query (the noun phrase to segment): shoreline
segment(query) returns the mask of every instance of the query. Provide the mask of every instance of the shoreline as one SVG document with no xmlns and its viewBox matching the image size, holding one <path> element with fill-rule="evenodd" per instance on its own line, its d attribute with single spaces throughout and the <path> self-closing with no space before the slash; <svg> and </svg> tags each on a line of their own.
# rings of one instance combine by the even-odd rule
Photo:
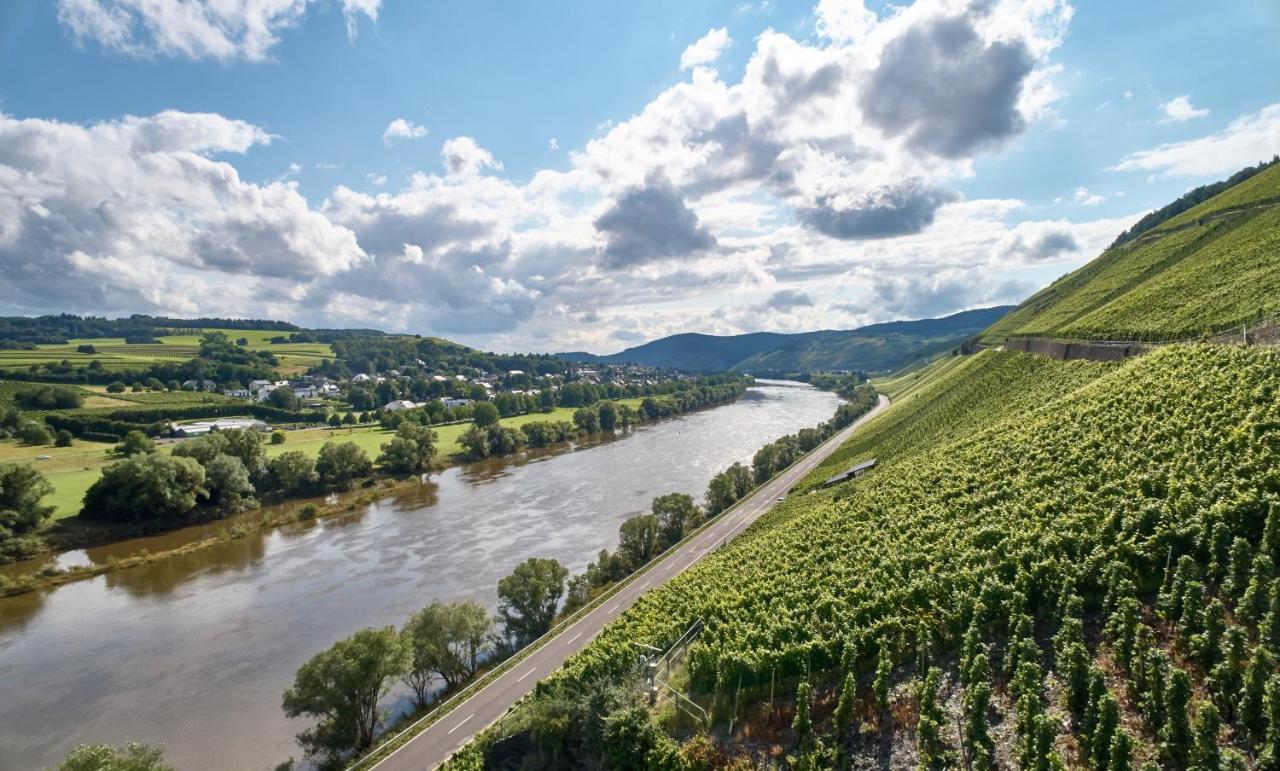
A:
<svg viewBox="0 0 1280 771">
<path fill-rule="evenodd" d="M 245 537 L 251 533 L 349 514 L 423 482 L 423 476 L 430 476 L 477 461 L 467 459 L 460 453 L 451 453 L 431 474 L 400 477 L 378 472 L 366 478 L 356 489 L 315 497 L 291 499 L 263 505 L 219 519 L 189 522 L 177 527 L 112 534 L 110 526 L 80 525 L 82 541 L 70 540 L 75 534 L 24 560 L 0 565 L 0 599 L 48 589 L 126 569 L 186 555 Z M 213 529 L 213 533 L 172 548 L 151 552 L 145 549 L 123 558 L 109 557 L 102 563 L 60 568 L 47 562 L 71 552 L 120 544 L 136 539 L 167 536 L 198 526 Z M 515 458 L 532 450 L 573 451 L 574 445 L 586 443 L 584 450 L 608 441 L 606 431 L 493 458 L 502 460 Z M 660 423 L 699 411 L 734 404 L 741 395 L 731 401 L 711 404 L 613 432 L 613 439 L 624 437 L 635 427 Z M 18 570 L 14 567 L 43 560 L 44 567 L 33 565 L 27 570 Z M 303 514 L 308 507 L 316 508 L 311 514 Z"/>
</svg>

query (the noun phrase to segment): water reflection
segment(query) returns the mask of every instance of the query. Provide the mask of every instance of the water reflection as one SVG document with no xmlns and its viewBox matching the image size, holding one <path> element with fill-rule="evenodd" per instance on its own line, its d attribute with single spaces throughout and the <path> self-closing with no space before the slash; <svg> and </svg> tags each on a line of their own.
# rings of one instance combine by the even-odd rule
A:
<svg viewBox="0 0 1280 771">
<path fill-rule="evenodd" d="M 737 403 L 634 429 L 628 435 L 450 469 L 428 483 L 397 489 L 389 498 L 344 515 L 257 532 L 186 555 L 36 593 L 0 600 L 0 769 L 26 769 L 56 763 L 74 744 L 92 741 L 165 743 L 170 760 L 180 769 L 267 768 L 298 751 L 291 738 L 304 725 L 284 718 L 278 703 L 296 668 L 314 653 L 363 626 L 397 624 L 432 599 L 473 599 L 493 607 L 496 581 L 529 556 L 554 557 L 577 572 L 602 548 L 613 548 L 620 521 L 647 507 L 653 496 L 676 490 L 700 496 L 711 476 L 735 460 L 747 460 L 762 443 L 830 417 L 837 403 L 834 396 L 806 387 L 772 384 L 752 390 Z M 85 552 L 94 563 L 145 547 L 154 551 L 200 538 L 218 523 Z"/>
</svg>

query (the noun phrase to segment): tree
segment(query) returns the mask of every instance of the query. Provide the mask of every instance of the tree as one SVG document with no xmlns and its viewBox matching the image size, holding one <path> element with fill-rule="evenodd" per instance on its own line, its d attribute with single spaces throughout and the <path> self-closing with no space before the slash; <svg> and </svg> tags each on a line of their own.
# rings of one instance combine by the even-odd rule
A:
<svg viewBox="0 0 1280 771">
<path fill-rule="evenodd" d="M 286 443 L 286 435 L 284 431 L 280 430 L 276 430 L 271 433 L 270 442 L 273 445 L 280 445 Z"/>
<path fill-rule="evenodd" d="M 106 392 L 114 394 L 123 393 L 127 390 L 127 386 L 124 382 L 116 380 L 106 386 Z"/>
<path fill-rule="evenodd" d="M 130 430 L 113 449 L 114 453 L 123 457 L 131 457 L 135 455 L 151 453 L 155 451 L 155 442 L 140 430 Z"/>
<path fill-rule="evenodd" d="M 224 513 L 233 513 L 255 507 L 257 503 L 254 497 L 255 489 L 248 472 L 241 460 L 233 455 L 220 454 L 204 465 L 205 477 L 205 486 L 210 503 Z"/>
<path fill-rule="evenodd" d="M 533 557 L 518 565 L 510 575 L 500 580 L 498 586 L 499 607 L 498 616 L 503 625 L 506 637 L 517 647 L 522 646 L 539 637 L 549 629 L 554 618 L 559 601 L 563 593 L 568 572 L 557 560 Z"/>
<path fill-rule="evenodd" d="M 275 488 L 289 494 L 300 494 L 312 490 L 318 480 L 314 462 L 304 451 L 286 451 L 269 462 L 269 472 L 272 483 Z"/>
<path fill-rule="evenodd" d="M 599 433 L 601 429 L 599 414 L 596 408 L 591 406 L 587 406 L 579 408 L 575 411 L 572 418 L 574 423 L 584 435 L 589 435 Z"/>
<path fill-rule="evenodd" d="M 34 532 L 52 515 L 54 507 L 41 505 L 42 498 L 54 492 L 54 488 L 41 473 L 30 465 L 8 463 L 0 465 L 0 544 L 10 537 Z"/>
<path fill-rule="evenodd" d="M 48 445 L 52 443 L 53 437 L 50 431 L 43 422 L 32 420 L 25 420 L 18 424 L 16 435 L 25 445 Z"/>
<path fill-rule="evenodd" d="M 651 514 L 633 516 L 624 521 L 619 529 L 619 541 L 618 552 L 624 556 L 633 571 L 648 562 L 658 552 L 659 540 L 658 518 Z"/>
<path fill-rule="evenodd" d="M 492 402 L 486 401 L 480 401 L 475 404 L 473 408 L 473 421 L 476 426 L 483 428 L 497 424 L 499 419 L 499 412 L 496 406 Z"/>
<path fill-rule="evenodd" d="M 1111 748 L 1119 726 L 1119 704 L 1115 697 L 1109 692 L 1104 692 L 1096 709 L 1097 716 L 1094 722 L 1089 751 L 1091 764 L 1096 771 L 1108 771 Z"/>
<path fill-rule="evenodd" d="M 377 705 L 393 682 L 407 671 L 411 656 L 393 626 L 379 629 L 369 628 L 361 630 L 313 657 L 296 672 L 294 685 L 283 693 L 282 706 L 288 717 L 309 716 L 316 718 L 316 724 L 297 735 L 298 742 L 309 754 L 335 756 L 344 751 L 365 749 L 372 744 L 378 726 L 385 714 Z"/>
<path fill-rule="evenodd" d="M 301 402 L 292 388 L 285 386 L 281 386 L 270 391 L 267 396 L 266 403 L 271 406 L 280 409 L 292 411 L 298 410 L 301 406 Z"/>
<path fill-rule="evenodd" d="M 321 481 L 337 489 L 349 489 L 354 479 L 369 475 L 374 466 L 365 451 L 353 442 L 336 443 L 327 441 L 319 452 L 315 469 Z"/>
<path fill-rule="evenodd" d="M 130 743 L 119 749 L 107 744 L 80 745 L 69 754 L 58 766 L 58 771 L 173 771 L 174 767 L 163 761 L 163 750 L 139 743 Z"/>
<path fill-rule="evenodd" d="M 451 687 L 456 687 L 476 673 L 492 632 L 493 623 L 483 607 L 473 602 L 443 603 L 436 600 L 412 616 L 401 631 L 402 640 L 411 653 L 411 664 L 403 680 L 413 690 L 418 706 L 425 706 L 431 683 L 438 678 Z"/>
<path fill-rule="evenodd" d="M 73 436 L 67 429 L 61 429 L 56 432 L 54 444 L 58 447 L 69 447 L 73 445 Z"/>
<path fill-rule="evenodd" d="M 26 409 L 37 410 L 73 409 L 83 406 L 84 397 L 81 392 L 67 387 L 48 385 L 40 385 L 17 392 L 13 397 L 16 404 Z"/>
<path fill-rule="evenodd" d="M 701 515 L 691 496 L 678 493 L 672 493 L 654 498 L 651 507 L 652 514 L 657 517 L 659 528 L 659 537 L 664 548 L 677 543 L 696 527 Z"/>
<path fill-rule="evenodd" d="M 616 404 L 612 401 L 603 401 L 598 406 L 597 410 L 599 427 L 600 431 L 612 433 L 618 427 L 618 412 Z"/>
<path fill-rule="evenodd" d="M 1132 761 L 1132 739 L 1124 729 L 1116 731 L 1108 752 L 1108 764 L 1105 771 L 1130 771 Z"/>
<path fill-rule="evenodd" d="M 342 422 L 340 416 L 336 413 L 329 415 L 329 416 L 326 422 L 330 427 L 335 428 L 341 428 Z"/>
<path fill-rule="evenodd" d="M 409 474 L 430 471 L 436 452 L 436 433 L 428 427 L 405 421 L 400 425 L 394 438 L 389 442 L 381 446 L 382 451 L 378 459 L 378 464 L 392 473 Z"/>
<path fill-rule="evenodd" d="M 130 522 L 179 519 L 195 508 L 198 497 L 206 494 L 204 468 L 194 459 L 182 457 L 152 454 L 130 457 L 109 466 L 86 493 L 81 514 L 85 519 L 119 522 Z"/>
</svg>

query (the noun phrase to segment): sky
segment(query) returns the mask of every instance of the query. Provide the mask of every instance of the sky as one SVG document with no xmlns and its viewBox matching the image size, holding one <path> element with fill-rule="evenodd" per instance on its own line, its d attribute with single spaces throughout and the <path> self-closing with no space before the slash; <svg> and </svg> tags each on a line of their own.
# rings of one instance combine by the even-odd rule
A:
<svg viewBox="0 0 1280 771">
<path fill-rule="evenodd" d="M 674 2 L 421 2 L 413 0 L 11 0 L 0 11 L 0 314 L 152 314 L 283 319 L 310 327 L 364 327 L 443 336 L 492 351 L 610 351 L 676 332 L 805 331 L 942 315 L 1021 299 L 1094 256 L 1146 211 L 1280 151 L 1280 7 L 1274 0 L 1130 2 L 1043 0 L 922 0 L 902 5 L 855 0 Z"/>
</svg>

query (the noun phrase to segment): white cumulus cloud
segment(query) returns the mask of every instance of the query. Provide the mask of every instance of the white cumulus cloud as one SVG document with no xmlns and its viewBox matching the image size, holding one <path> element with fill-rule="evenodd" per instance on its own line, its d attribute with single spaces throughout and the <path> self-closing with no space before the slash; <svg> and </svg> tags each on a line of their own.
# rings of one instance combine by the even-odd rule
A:
<svg viewBox="0 0 1280 771">
<path fill-rule="evenodd" d="M 1114 169 L 1125 171 L 1148 171 L 1159 177 L 1200 177 L 1226 174 L 1270 158 L 1280 150 L 1280 103 L 1267 106 L 1257 112 L 1237 118 L 1224 129 L 1206 136 L 1181 142 L 1169 143 L 1147 150 L 1136 152 L 1124 158 Z"/>
<path fill-rule="evenodd" d="M 387 125 L 382 135 L 382 140 L 385 144 L 389 145 L 398 140 L 413 140 L 425 137 L 428 132 L 426 127 L 412 122 L 404 118 L 395 118 Z"/>
<path fill-rule="evenodd" d="M 1164 115 L 1163 122 L 1183 122 L 1193 119 L 1207 116 L 1211 112 L 1207 109 L 1197 108 L 1192 104 L 1188 95 L 1182 95 L 1160 105 Z"/>
<path fill-rule="evenodd" d="M 726 28 L 721 27 L 710 31 L 697 41 L 686 48 L 681 57 L 680 66 L 683 71 L 694 67 L 710 65 L 715 62 L 731 43 L 731 39 Z"/>
</svg>

